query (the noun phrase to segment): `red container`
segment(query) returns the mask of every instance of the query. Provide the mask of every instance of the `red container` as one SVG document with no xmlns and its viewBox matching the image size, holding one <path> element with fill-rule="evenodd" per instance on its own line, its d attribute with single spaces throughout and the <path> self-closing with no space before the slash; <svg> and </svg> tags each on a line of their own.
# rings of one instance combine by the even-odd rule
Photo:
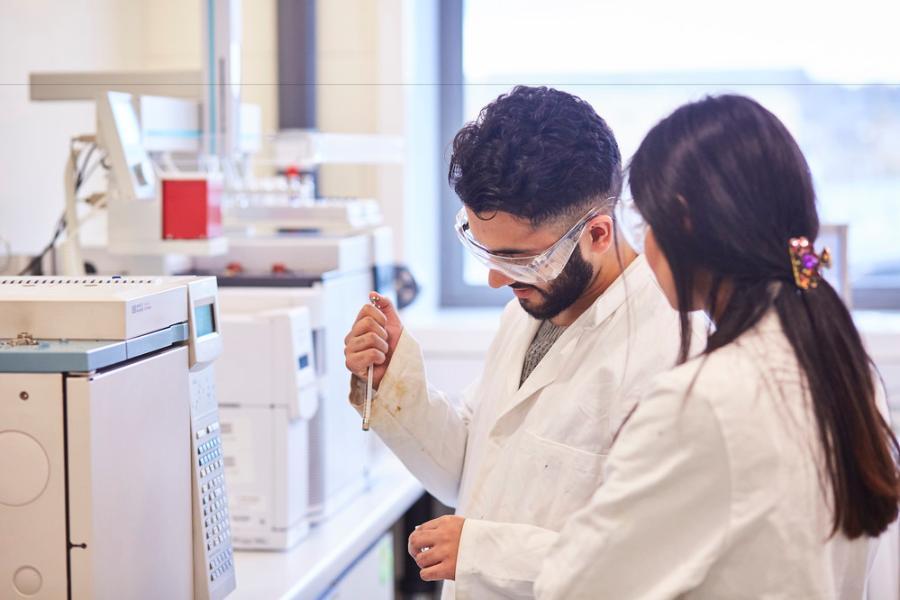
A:
<svg viewBox="0 0 900 600">
<path fill-rule="evenodd" d="M 221 236 L 222 228 L 221 198 L 223 190 L 222 181 L 202 174 L 164 175 L 161 180 L 163 239 L 207 239 Z"/>
</svg>

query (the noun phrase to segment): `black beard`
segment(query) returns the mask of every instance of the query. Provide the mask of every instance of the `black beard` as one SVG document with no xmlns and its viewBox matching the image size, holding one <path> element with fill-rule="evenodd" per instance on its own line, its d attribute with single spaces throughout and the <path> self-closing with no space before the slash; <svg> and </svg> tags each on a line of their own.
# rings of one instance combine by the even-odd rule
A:
<svg viewBox="0 0 900 600">
<path fill-rule="evenodd" d="M 581 255 L 580 249 L 576 248 L 560 275 L 550 283 L 550 287 L 546 291 L 535 287 L 515 284 L 511 287 L 531 287 L 541 295 L 544 301 L 539 307 L 528 307 L 528 300 L 520 299 L 520 306 L 532 317 L 539 320 L 551 319 L 574 304 L 587 288 L 593 276 L 593 270 L 591 266 Z"/>
</svg>

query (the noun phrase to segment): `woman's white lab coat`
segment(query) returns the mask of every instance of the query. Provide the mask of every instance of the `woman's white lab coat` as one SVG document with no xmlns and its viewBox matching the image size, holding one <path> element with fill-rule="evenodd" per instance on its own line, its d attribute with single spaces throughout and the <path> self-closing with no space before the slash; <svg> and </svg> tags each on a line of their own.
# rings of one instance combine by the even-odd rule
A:
<svg viewBox="0 0 900 600">
<path fill-rule="evenodd" d="M 770 311 L 757 326 L 726 347 L 662 375 L 623 428 L 607 463 L 606 481 L 589 504 L 566 523 L 535 585 L 536 596 L 541 600 L 702 598 L 707 599 L 862 599 L 877 540 L 859 539 L 852 541 L 839 534 L 831 538 L 830 485 L 822 479 L 822 453 L 815 422 L 794 353 L 782 331 L 777 315 Z M 892 540 L 893 564 L 887 560 L 889 595 L 872 596 L 887 599 L 897 596 L 896 540 Z"/>
<path fill-rule="evenodd" d="M 374 400 L 371 426 L 431 493 L 466 517 L 459 549 L 455 587 L 451 581 L 444 586 L 444 597 L 461 599 L 530 598 L 540 565 L 567 517 L 586 504 L 603 479 L 602 472 L 613 433 L 635 401 L 626 395 L 674 364 L 678 345 L 678 318 L 661 293 L 644 258 L 640 257 L 565 331 L 520 388 L 519 384 L 524 356 L 539 324 L 514 301 L 505 308 L 497 335 L 490 348 L 482 377 L 466 394 L 462 406 L 453 406 L 442 394 L 428 387 L 420 350 L 413 338 L 404 331 Z M 357 407 L 364 396 L 364 386 L 355 385 L 350 399 Z"/>
</svg>

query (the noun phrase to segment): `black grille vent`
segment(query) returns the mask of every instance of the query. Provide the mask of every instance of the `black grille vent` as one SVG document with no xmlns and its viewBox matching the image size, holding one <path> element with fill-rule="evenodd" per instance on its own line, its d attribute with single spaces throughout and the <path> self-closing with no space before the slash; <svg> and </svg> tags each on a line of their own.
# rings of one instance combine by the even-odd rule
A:
<svg viewBox="0 0 900 600">
<path fill-rule="evenodd" d="M 154 284 L 157 280 L 153 278 L 129 277 L 114 277 L 0 277 L 0 286 L 44 286 L 67 285 L 100 286 L 110 286 Z"/>
</svg>

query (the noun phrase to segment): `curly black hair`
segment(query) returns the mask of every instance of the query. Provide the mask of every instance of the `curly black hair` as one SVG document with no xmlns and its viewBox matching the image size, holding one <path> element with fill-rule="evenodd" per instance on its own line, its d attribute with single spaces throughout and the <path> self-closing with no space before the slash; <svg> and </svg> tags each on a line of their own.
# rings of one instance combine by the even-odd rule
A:
<svg viewBox="0 0 900 600">
<path fill-rule="evenodd" d="M 502 95 L 482 109 L 477 119 L 463 127 L 453 139 L 448 181 L 464 204 L 479 216 L 503 211 L 527 220 L 534 226 L 584 211 L 590 204 L 618 194 L 621 188 L 621 155 L 611 129 L 586 101 L 568 93 L 547 87 L 516 86 L 510 93 Z"/>
</svg>

